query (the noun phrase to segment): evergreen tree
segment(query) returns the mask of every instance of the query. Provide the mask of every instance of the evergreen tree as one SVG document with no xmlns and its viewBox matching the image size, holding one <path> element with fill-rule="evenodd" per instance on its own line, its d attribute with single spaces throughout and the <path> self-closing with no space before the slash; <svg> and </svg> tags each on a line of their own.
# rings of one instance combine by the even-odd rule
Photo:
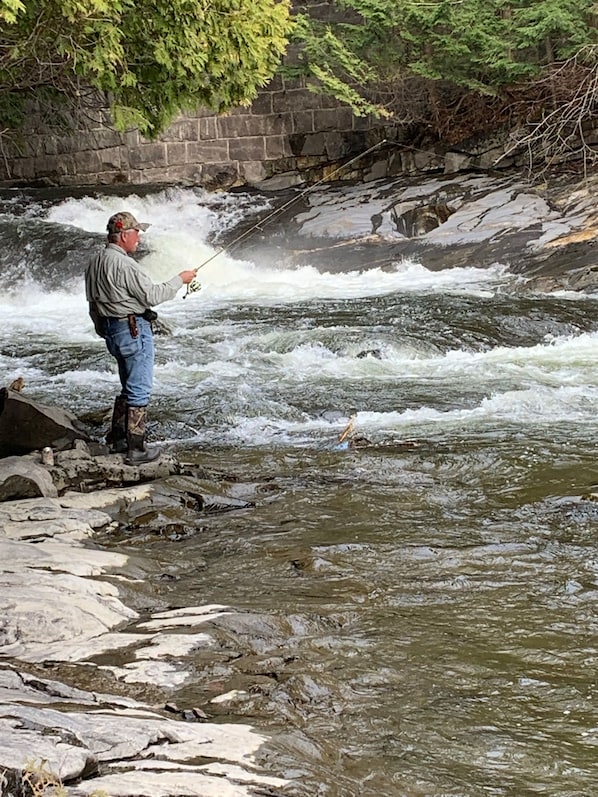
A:
<svg viewBox="0 0 598 797">
<path fill-rule="evenodd" d="M 181 110 L 205 106 L 220 112 L 250 102 L 273 75 L 287 46 L 287 37 L 292 27 L 288 0 L 212 0 L 208 3 L 191 0 L 0 0 L 0 124 L 17 126 L 28 100 L 53 106 L 59 97 L 75 103 L 89 87 L 108 93 L 116 127 L 122 130 L 135 125 L 147 137 L 156 137 Z"/>
<path fill-rule="evenodd" d="M 503 88 L 518 85 L 540 74 L 545 66 L 557 60 L 566 58 L 586 47 L 598 44 L 594 0 L 335 0 L 334 6 L 350 21 L 318 19 L 309 5 L 302 7 L 295 36 L 302 46 L 294 70 L 313 79 L 312 88 L 332 92 L 351 105 L 357 114 L 385 110 L 368 99 L 383 91 L 392 94 L 392 85 L 417 77 L 496 96 Z"/>
</svg>

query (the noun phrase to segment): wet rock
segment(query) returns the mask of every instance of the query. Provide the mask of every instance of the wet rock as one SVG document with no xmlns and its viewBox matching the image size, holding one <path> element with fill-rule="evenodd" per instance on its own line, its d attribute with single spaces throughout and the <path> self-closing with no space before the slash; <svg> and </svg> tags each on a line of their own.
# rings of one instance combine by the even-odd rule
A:
<svg viewBox="0 0 598 797">
<path fill-rule="evenodd" d="M 162 717 L 145 704 L 106 694 L 99 695 L 81 690 L 56 690 L 56 685 L 38 678 L 34 679 L 16 670 L 1 669 L 0 677 L 0 768 L 15 779 L 31 763 L 33 754 L 46 780 L 67 784 L 85 779 L 76 786 L 70 786 L 68 793 L 74 796 L 102 791 L 113 796 L 132 794 L 150 797 L 184 794 L 201 797 L 241 797 L 255 793 L 255 788 L 283 787 L 286 781 L 259 773 L 253 765 L 253 756 L 265 739 L 246 725 L 191 723 Z"/>
<path fill-rule="evenodd" d="M 333 690 L 329 688 L 325 685 L 319 684 L 310 676 L 306 675 L 294 675 L 286 681 L 284 685 L 285 692 L 289 695 L 296 704 L 317 704 L 323 702 L 328 703 L 334 695 Z"/>
<path fill-rule="evenodd" d="M 44 496 L 56 497 L 57 490 L 47 469 L 30 458 L 11 456 L 0 459 L 0 501 L 4 501 L 21 498 L 28 498 Z"/>
<path fill-rule="evenodd" d="M 64 643 L 80 646 L 87 641 L 97 637 L 135 618 L 136 612 L 126 607 L 119 599 L 117 589 L 111 584 L 68 573 L 48 573 L 44 549 L 27 543 L 0 542 L 1 558 L 11 556 L 16 573 L 5 569 L 0 574 L 0 613 L 3 618 L 1 655 L 33 661 L 44 660 L 51 656 L 52 648 L 60 649 Z M 72 551 L 69 546 L 62 544 L 62 556 L 68 558 Z M 96 565 L 96 573 L 106 561 L 102 556 L 102 564 Z M 62 567 L 57 560 L 54 567 Z"/>
<path fill-rule="evenodd" d="M 184 493 L 186 506 L 195 510 L 207 513 L 218 513 L 250 508 L 255 505 L 254 497 L 258 487 L 253 484 L 237 483 L 228 478 L 218 481 L 213 478 L 209 480 L 200 475 L 196 477 L 188 473 L 173 477 L 165 481 L 165 486 L 173 487 L 180 493 Z"/>
<path fill-rule="evenodd" d="M 280 649 L 288 640 L 289 629 L 283 621 L 271 616 L 254 613 L 233 612 L 229 610 L 213 620 L 215 627 L 222 633 L 233 638 L 236 647 L 242 647 L 246 653 L 251 653 L 261 655 L 269 654 Z"/>
<path fill-rule="evenodd" d="M 400 215 L 394 214 L 394 219 L 397 231 L 406 237 L 410 238 L 423 236 L 445 223 L 450 216 L 455 213 L 455 209 L 445 204 L 424 204 L 407 211 Z"/>
<path fill-rule="evenodd" d="M 163 336 L 167 337 L 173 335 L 174 329 L 172 325 L 159 316 L 156 320 L 152 322 L 152 329 L 154 336 Z"/>
<path fill-rule="evenodd" d="M 367 438 L 361 435 L 354 435 L 349 440 L 349 444 L 350 448 L 363 448 L 370 447 L 374 444 Z"/>
<path fill-rule="evenodd" d="M 108 454 L 93 456 L 88 449 L 77 448 L 72 450 L 57 452 L 54 465 L 48 469 L 59 492 L 72 488 L 85 492 L 116 486 L 161 479 L 180 471 L 180 465 L 176 459 L 166 454 L 152 462 L 136 465 L 125 465 L 121 454 Z"/>
<path fill-rule="evenodd" d="M 255 504 L 253 502 L 222 495 L 220 494 L 203 494 L 203 507 L 204 511 L 212 513 L 218 513 L 240 509 L 249 508 Z"/>
<path fill-rule="evenodd" d="M 200 708 L 195 707 L 191 709 L 191 710 L 196 720 L 201 721 L 207 721 L 210 719 L 209 715 Z"/>
<path fill-rule="evenodd" d="M 376 359 L 380 360 L 383 358 L 381 349 L 370 349 L 364 350 L 359 352 L 356 356 L 357 359 L 362 359 L 370 357 Z"/>
<path fill-rule="evenodd" d="M 62 499 L 45 498 L 4 502 L 0 507 L 0 541 L 4 538 L 18 540 L 52 538 L 61 534 L 70 540 L 79 540 L 91 536 L 93 530 L 103 528 L 111 523 L 111 517 L 103 512 L 98 511 L 90 504 L 87 508 L 81 509 L 76 506 L 71 506 L 68 498 Z"/>
<path fill-rule="evenodd" d="M 70 447 L 75 439 L 89 439 L 81 424 L 74 415 L 59 407 L 47 406 L 28 398 L 18 391 L 3 387 L 0 391 L 0 457 L 24 454 L 49 446 L 58 450 Z"/>
<path fill-rule="evenodd" d="M 189 709 L 184 709 L 181 713 L 181 717 L 187 722 L 203 722 L 209 720 L 209 716 L 202 710 L 198 708 L 193 708 Z"/>
<path fill-rule="evenodd" d="M 296 209 L 294 218 L 286 219 L 286 224 L 295 222 L 294 263 L 311 265 L 316 251 L 321 266 L 329 270 L 363 267 L 364 261 L 371 267 L 387 268 L 390 262 L 410 258 L 433 270 L 451 268 L 469 261 L 484 266 L 503 262 L 515 272 L 531 276 L 557 277 L 556 288 L 566 287 L 568 274 L 577 269 L 586 269 L 596 265 L 596 243 L 598 239 L 598 217 L 594 208 L 598 177 L 594 175 L 582 180 L 573 175 L 564 175 L 547 183 L 534 185 L 515 177 L 460 173 L 413 181 L 403 177 L 384 181 L 379 190 L 372 184 L 357 186 L 349 192 L 344 189 L 327 191 L 325 203 L 317 194 L 310 197 L 311 207 Z"/>
<path fill-rule="evenodd" d="M 327 410 L 319 411 L 319 417 L 331 424 L 335 424 L 345 420 L 346 418 L 346 412 L 339 410 Z"/>
<path fill-rule="evenodd" d="M 202 625 L 208 622 L 212 623 L 219 618 L 227 616 L 231 611 L 228 607 L 220 605 L 208 605 L 204 606 L 195 606 L 155 613 L 151 619 L 141 624 L 138 628 L 147 629 L 151 631 L 179 627 L 193 628 L 198 625 Z"/>
</svg>

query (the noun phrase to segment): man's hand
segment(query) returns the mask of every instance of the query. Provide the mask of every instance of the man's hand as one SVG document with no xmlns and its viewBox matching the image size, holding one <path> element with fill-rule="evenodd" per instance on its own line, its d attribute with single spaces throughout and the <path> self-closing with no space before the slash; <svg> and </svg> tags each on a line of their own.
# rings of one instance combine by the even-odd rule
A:
<svg viewBox="0 0 598 797">
<path fill-rule="evenodd" d="M 195 278 L 197 273 L 197 269 L 193 270 L 186 270 L 179 273 L 179 277 L 180 277 L 184 285 L 188 285 Z"/>
</svg>

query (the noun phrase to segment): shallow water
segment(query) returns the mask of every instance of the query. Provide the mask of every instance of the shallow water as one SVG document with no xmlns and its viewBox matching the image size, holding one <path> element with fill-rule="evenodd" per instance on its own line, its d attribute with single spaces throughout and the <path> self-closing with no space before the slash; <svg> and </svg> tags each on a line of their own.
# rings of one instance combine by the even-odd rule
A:
<svg viewBox="0 0 598 797">
<path fill-rule="evenodd" d="M 501 264 L 482 270 L 473 263 L 435 273 L 409 262 L 325 273 L 316 262 L 309 266 L 242 261 L 224 252 L 201 270 L 202 291 L 159 308 L 175 334 L 159 339 L 151 432 L 168 440 L 185 459 L 225 473 L 256 500 L 253 508 L 202 518 L 201 527 L 170 537 L 145 536 L 142 529 L 108 543 L 152 561 L 170 577 L 156 585 L 156 598 L 169 607 L 221 602 L 241 612 L 215 624 L 216 645 L 193 655 L 194 676 L 174 696 L 179 703 L 202 707 L 212 715 L 243 719 L 273 735 L 261 761 L 276 773 L 291 776 L 299 794 L 339 797 L 462 797 L 544 795 L 587 797 L 598 790 L 595 761 L 598 721 L 595 698 L 598 508 L 583 497 L 596 482 L 598 382 L 596 304 L 588 297 L 535 295 Z M 101 244 L 104 220 L 124 202 L 112 196 L 41 202 L 15 197 L 1 206 L 0 233 L 3 237 L 0 350 L 3 383 L 23 375 L 28 396 L 66 405 L 78 414 L 110 405 L 118 383 L 114 369 L 87 317 L 80 276 L 92 248 Z M 127 207 L 153 225 L 146 237 L 147 265 L 156 280 L 206 259 L 223 235 L 266 205 L 263 199 L 241 195 L 215 197 L 188 190 L 128 198 Z M 367 446 L 344 449 L 337 444 L 350 419 Z M 232 703 L 214 705 L 212 698 L 235 688 L 241 693 Z"/>
</svg>

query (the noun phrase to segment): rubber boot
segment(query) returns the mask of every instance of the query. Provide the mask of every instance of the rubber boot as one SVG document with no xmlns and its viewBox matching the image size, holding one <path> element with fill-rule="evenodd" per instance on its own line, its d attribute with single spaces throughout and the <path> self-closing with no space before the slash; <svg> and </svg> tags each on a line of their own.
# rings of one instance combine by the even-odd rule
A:
<svg viewBox="0 0 598 797">
<path fill-rule="evenodd" d="M 126 399 L 122 394 L 115 399 L 111 423 L 111 428 L 106 437 L 106 441 L 110 448 L 110 453 L 124 453 L 128 450 L 127 435 L 127 404 Z"/>
<path fill-rule="evenodd" d="M 146 434 L 147 407 L 129 407 L 127 415 L 127 437 L 128 449 L 124 461 L 128 465 L 134 465 L 152 462 L 159 458 L 162 452 L 159 447 L 146 448 L 145 440 Z"/>
</svg>

